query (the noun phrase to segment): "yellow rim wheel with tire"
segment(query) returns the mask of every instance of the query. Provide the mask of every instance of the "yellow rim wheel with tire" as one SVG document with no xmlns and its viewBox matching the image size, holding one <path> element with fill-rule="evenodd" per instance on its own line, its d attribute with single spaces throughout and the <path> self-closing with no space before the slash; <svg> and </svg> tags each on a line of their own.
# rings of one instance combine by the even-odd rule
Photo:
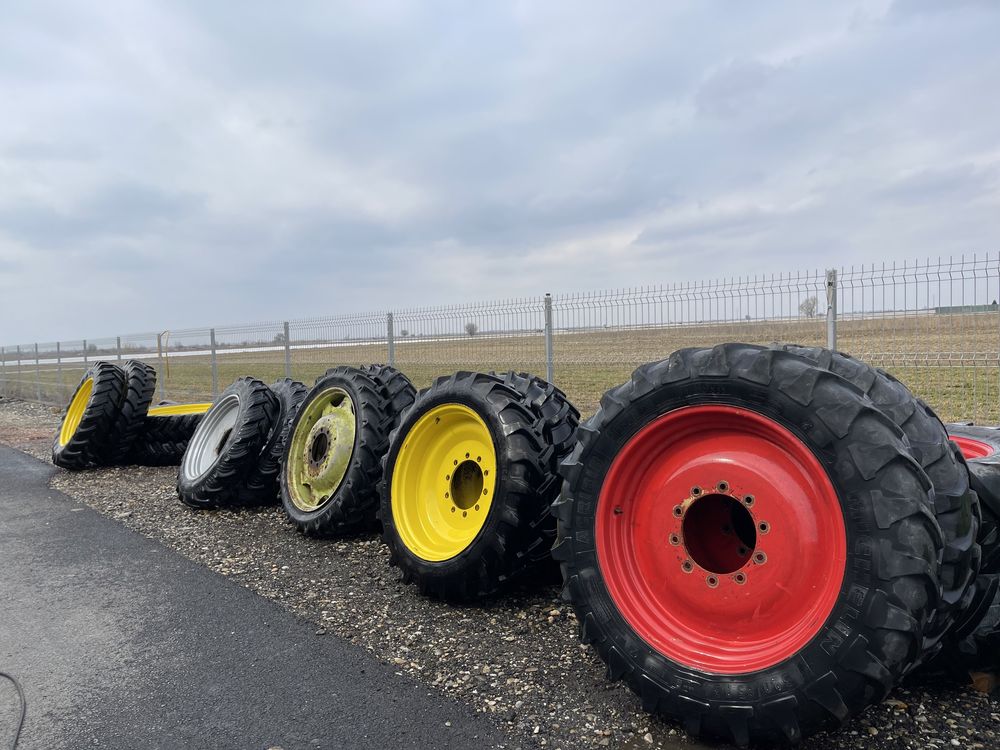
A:
<svg viewBox="0 0 1000 750">
<path fill-rule="evenodd" d="M 431 563 L 454 558 L 472 544 L 484 525 L 490 511 L 496 484 L 497 457 L 489 427 L 477 412 L 463 404 L 447 403 L 431 409 L 419 419 L 405 437 L 393 470 L 391 493 L 391 506 L 394 523 L 403 544 L 416 556 Z"/>
<path fill-rule="evenodd" d="M 68 408 L 61 427 L 59 437 L 59 444 L 63 446 L 67 445 L 79 427 L 93 391 L 94 383 L 93 378 L 87 378 L 78 388 Z"/>
</svg>

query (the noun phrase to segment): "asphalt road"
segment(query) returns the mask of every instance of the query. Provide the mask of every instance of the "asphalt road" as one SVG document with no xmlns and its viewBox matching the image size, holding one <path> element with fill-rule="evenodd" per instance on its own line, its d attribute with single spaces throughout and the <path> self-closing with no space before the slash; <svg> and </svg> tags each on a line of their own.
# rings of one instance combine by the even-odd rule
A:
<svg viewBox="0 0 1000 750">
<path fill-rule="evenodd" d="M 315 628 L 268 601 L 47 487 L 53 467 L 0 445 L 0 669 L 18 677 L 28 698 L 28 713 L 19 748 L 284 748 L 480 748 L 517 746 L 483 717 L 398 675 L 357 646 L 330 635 L 317 635 Z M 16 718 L 15 693 L 9 683 L 0 680 L 0 748 L 10 743 Z"/>
</svg>

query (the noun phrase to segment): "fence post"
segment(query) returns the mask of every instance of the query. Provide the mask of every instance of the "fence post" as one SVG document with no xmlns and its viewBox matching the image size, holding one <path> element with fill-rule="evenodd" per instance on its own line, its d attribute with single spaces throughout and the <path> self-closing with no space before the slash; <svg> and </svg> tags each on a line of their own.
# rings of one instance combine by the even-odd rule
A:
<svg viewBox="0 0 1000 750">
<path fill-rule="evenodd" d="M 82 342 L 83 356 L 83 360 L 84 366 L 88 364 L 87 340 L 85 338 Z"/>
<path fill-rule="evenodd" d="M 217 352 L 216 333 L 214 327 L 210 331 L 211 361 L 212 400 L 214 401 L 218 394 L 218 375 Z"/>
<path fill-rule="evenodd" d="M 388 312 L 386 318 L 387 316 L 387 364 L 390 366 L 395 366 L 395 352 L 394 329 L 394 318 L 392 312 Z"/>
<path fill-rule="evenodd" d="M 17 392 L 15 395 L 23 398 L 24 393 L 22 383 L 21 349 L 20 345 L 17 345 L 16 349 L 17 357 L 17 364 L 16 377 L 17 387 L 16 385 Z"/>
<path fill-rule="evenodd" d="M 544 326 L 545 346 L 546 368 L 546 378 L 550 383 L 554 382 L 554 362 L 553 329 L 552 298 L 550 293 L 546 293 L 544 299 Z"/>
<path fill-rule="evenodd" d="M 40 402 L 42 401 L 41 394 L 40 365 L 39 351 L 38 342 L 34 343 L 35 367 L 35 382 L 36 400 Z"/>
<path fill-rule="evenodd" d="M 289 324 L 286 320 L 283 324 L 284 340 L 285 370 L 285 377 L 290 378 L 292 377 L 291 359 L 290 334 L 290 328 Z"/>
<path fill-rule="evenodd" d="M 119 335 L 116 339 L 116 353 L 117 361 L 120 362 L 122 361 L 122 355 L 121 338 Z"/>
<path fill-rule="evenodd" d="M 61 347 L 61 343 L 57 341 L 56 346 L 57 372 L 59 381 L 60 389 L 64 390 L 65 386 L 62 367 Z M 61 393 L 60 396 L 65 395 Z"/>
<path fill-rule="evenodd" d="M 5 347 L 0 346 L 0 396 L 6 396 L 7 390 L 6 365 L 6 356 Z"/>
<path fill-rule="evenodd" d="M 828 269 L 826 272 L 827 319 L 827 348 L 831 350 L 836 350 L 837 344 L 837 300 L 838 294 L 837 273 L 836 269 Z"/>
<path fill-rule="evenodd" d="M 160 395 L 160 400 L 165 402 L 165 384 L 162 339 L 162 333 L 157 333 L 157 377 L 159 385 Z"/>
</svg>

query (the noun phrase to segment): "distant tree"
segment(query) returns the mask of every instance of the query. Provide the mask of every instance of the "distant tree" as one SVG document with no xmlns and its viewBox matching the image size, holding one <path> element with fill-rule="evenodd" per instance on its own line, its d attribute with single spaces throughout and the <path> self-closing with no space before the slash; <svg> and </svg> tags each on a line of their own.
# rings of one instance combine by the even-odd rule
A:
<svg viewBox="0 0 1000 750">
<path fill-rule="evenodd" d="M 751 316 L 748 314 L 746 314 L 744 319 L 749 322 L 750 321 L 752 320 Z"/>
<path fill-rule="evenodd" d="M 818 305 L 818 301 L 816 296 L 811 296 L 802 301 L 799 306 L 799 312 L 809 318 L 815 317 Z"/>
<path fill-rule="evenodd" d="M 409 333 L 407 329 L 402 329 L 400 332 L 400 337 L 405 337 L 409 336 Z"/>
<path fill-rule="evenodd" d="M 286 342 L 286 338 L 283 332 L 275 335 L 273 339 L 273 344 L 278 345 L 282 345 Z"/>
<path fill-rule="evenodd" d="M 470 322 L 465 323 L 464 329 L 466 333 L 470 336 L 474 336 L 478 333 L 479 329 L 478 325 L 474 322 Z"/>
</svg>

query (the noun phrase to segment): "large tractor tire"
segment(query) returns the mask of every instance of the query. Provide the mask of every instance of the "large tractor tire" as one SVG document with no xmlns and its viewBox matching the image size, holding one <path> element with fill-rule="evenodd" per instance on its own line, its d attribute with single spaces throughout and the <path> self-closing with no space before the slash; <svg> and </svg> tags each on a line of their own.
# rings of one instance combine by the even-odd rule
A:
<svg viewBox="0 0 1000 750">
<path fill-rule="evenodd" d="M 143 438 L 144 422 L 155 392 L 156 380 L 156 369 L 145 363 L 137 360 L 129 360 L 124 363 L 123 370 L 126 382 L 126 389 L 113 430 L 113 444 L 108 461 L 113 464 L 127 463 L 130 455 Z"/>
<path fill-rule="evenodd" d="M 84 375 L 64 413 L 60 428 L 53 443 L 52 458 L 54 464 L 66 469 L 77 470 L 105 463 L 113 447 L 113 431 L 126 390 L 125 373 L 115 364 L 101 361 L 92 365 Z"/>
<path fill-rule="evenodd" d="M 256 494 L 247 489 L 247 480 L 257 466 L 270 436 L 280 409 L 279 400 L 264 382 L 250 377 L 243 377 L 234 382 L 218 398 L 199 424 L 189 442 L 178 472 L 177 492 L 182 502 L 191 507 L 204 509 L 239 506 L 256 500 Z"/>
<path fill-rule="evenodd" d="M 380 517 L 391 563 L 401 568 L 404 581 L 416 583 L 423 593 L 445 599 L 461 601 L 489 595 L 536 568 L 538 563 L 549 558 L 554 521 L 549 510 L 560 484 L 550 459 L 552 450 L 535 424 L 540 420 L 521 392 L 498 376 L 471 372 L 461 372 L 437 379 L 405 413 L 393 436 L 384 463 Z"/>
<path fill-rule="evenodd" d="M 981 549 L 977 539 L 981 521 L 980 499 L 971 485 L 963 454 L 949 441 L 947 429 L 931 409 L 891 375 L 845 354 L 825 349 L 786 345 L 783 350 L 808 359 L 823 369 L 842 377 L 858 388 L 889 418 L 903 431 L 909 443 L 910 453 L 923 468 L 934 487 L 935 502 L 932 509 L 943 533 L 944 551 L 939 573 L 942 590 L 941 603 L 930 627 L 925 630 L 924 658 L 933 657 L 936 647 L 968 604 L 973 592 L 972 586 L 981 564 Z"/>
<path fill-rule="evenodd" d="M 1000 574 L 1000 428 L 975 425 L 971 424 L 946 424 L 950 439 L 958 446 L 966 460 L 972 486 L 978 494 L 982 511 L 982 523 L 979 535 L 979 542 L 982 548 L 982 572 Z"/>
<path fill-rule="evenodd" d="M 595 646 L 611 679 L 624 679 L 648 710 L 683 723 L 688 733 L 746 744 L 795 743 L 816 731 L 835 728 L 883 697 L 921 657 L 925 632 L 940 601 L 938 576 L 943 540 L 933 513 L 934 490 L 898 426 L 851 383 L 802 357 L 765 347 L 729 343 L 709 349 L 686 349 L 637 369 L 628 382 L 605 393 L 598 412 L 579 427 L 575 451 L 561 464 L 566 486 L 555 507 L 560 536 L 552 555 L 563 564 L 565 594 L 575 607 L 583 640 Z"/>
<path fill-rule="evenodd" d="M 280 484 L 282 504 L 289 518 L 302 533 L 317 536 L 335 536 L 372 530 L 377 524 L 377 487 L 381 474 L 380 459 L 386 450 L 393 415 L 384 387 L 367 372 L 357 368 L 342 366 L 330 370 L 318 379 L 300 406 L 291 426 L 282 461 Z"/>
<path fill-rule="evenodd" d="M 284 378 L 277 381 L 270 386 L 271 391 L 277 398 L 279 409 L 267 442 L 256 465 L 250 473 L 246 481 L 246 493 L 248 501 L 252 497 L 262 503 L 275 503 L 279 501 L 280 489 L 279 478 L 281 467 L 281 462 L 292 421 L 309 389 L 305 384 L 290 378 Z"/>
</svg>

